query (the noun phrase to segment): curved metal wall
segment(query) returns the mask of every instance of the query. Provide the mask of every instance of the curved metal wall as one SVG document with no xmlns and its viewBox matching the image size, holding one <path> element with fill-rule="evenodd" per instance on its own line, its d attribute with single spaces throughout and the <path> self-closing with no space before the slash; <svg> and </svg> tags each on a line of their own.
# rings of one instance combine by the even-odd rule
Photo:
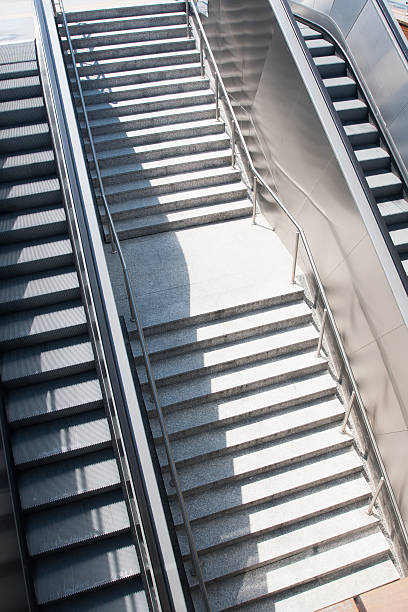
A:
<svg viewBox="0 0 408 612">
<path fill-rule="evenodd" d="M 408 341 L 408 310 L 407 295 L 395 270 L 360 182 L 296 36 L 296 28 L 287 13 L 288 6 L 284 0 L 210 0 L 208 17 L 203 23 L 226 86 L 231 95 L 251 152 L 259 170 L 303 227 L 309 242 L 341 334 L 383 458 L 405 521 L 408 525 L 408 439 L 408 377 L 405 372 Z M 272 203 L 263 200 L 263 212 L 287 245 L 292 248 L 294 234 Z M 261 262 L 267 267 L 273 272 L 273 262 Z"/>
</svg>

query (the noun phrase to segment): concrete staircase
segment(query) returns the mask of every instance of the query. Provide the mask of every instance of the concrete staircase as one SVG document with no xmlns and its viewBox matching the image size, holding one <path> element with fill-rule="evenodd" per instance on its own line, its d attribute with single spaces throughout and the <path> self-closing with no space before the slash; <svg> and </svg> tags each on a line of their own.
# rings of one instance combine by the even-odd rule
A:
<svg viewBox="0 0 408 612">
<path fill-rule="evenodd" d="M 408 200 L 407 187 L 403 182 L 384 140 L 376 125 L 373 115 L 366 103 L 349 63 L 343 58 L 328 35 L 323 36 L 320 32 L 298 21 L 300 30 L 331 98 L 358 161 L 364 174 L 369 188 L 378 206 L 379 211 L 388 229 L 393 244 L 401 260 L 404 269 L 408 274 Z"/>
<path fill-rule="evenodd" d="M 7 426 L 5 434 L 10 441 L 23 519 L 31 572 L 38 608 L 59 611 L 124 610 L 130 605 L 140 610 L 147 610 L 148 606 L 116 459 L 98 377 L 70 239 L 54 157 L 34 46 L 32 61 L 0 64 L 0 354 L 1 382 Z"/>
<path fill-rule="evenodd" d="M 187 39 L 185 2 L 155 2 L 144 6 L 70 13 L 68 19 L 86 105 L 105 190 L 120 239 L 128 238 L 246 216 L 250 215 L 250 204 L 239 170 L 230 167 L 231 157 L 230 143 L 223 122 L 215 120 L 215 102 L 208 78 L 201 78 L 199 55 L 194 39 Z M 105 213 L 101 205 L 100 210 L 103 222 Z"/>
<path fill-rule="evenodd" d="M 214 98 L 207 79 L 201 79 L 195 42 L 186 38 L 184 3 L 166 1 L 116 9 L 70 13 L 68 17 L 109 206 L 117 227 L 131 274 L 143 275 L 150 289 L 139 288 L 148 347 L 211 604 L 211 610 L 273 610 L 281 612 L 314 610 L 398 578 L 387 539 L 382 533 L 378 515 L 366 513 L 372 489 L 350 432 L 339 432 L 344 412 L 326 357 L 316 357 L 318 333 L 300 287 L 277 283 L 274 290 L 258 281 L 262 275 L 246 280 L 247 271 L 230 245 L 238 242 L 237 233 L 251 208 L 239 170 L 230 168 L 230 145 L 222 123 L 214 120 Z M 137 333 L 129 322 L 129 336 L 181 552 L 197 612 L 203 610 L 203 606 L 169 469 L 155 407 L 151 399 Z M 166 249 L 184 248 L 182 257 L 191 291 L 197 296 L 197 284 L 212 285 L 211 269 L 196 265 L 191 258 L 204 241 L 201 258 L 210 261 L 209 251 L 225 248 L 233 262 L 231 274 L 239 291 L 223 285 L 223 292 L 199 303 L 188 295 L 182 308 L 177 269 Z M 174 275 L 173 284 L 162 289 L 154 275 L 158 266 Z M 253 244 L 246 241 L 246 262 L 253 256 Z M 111 258 L 111 272 L 114 276 L 118 259 Z M 278 256 L 288 259 L 280 244 Z M 213 224 L 224 220 L 223 231 Z"/>
</svg>

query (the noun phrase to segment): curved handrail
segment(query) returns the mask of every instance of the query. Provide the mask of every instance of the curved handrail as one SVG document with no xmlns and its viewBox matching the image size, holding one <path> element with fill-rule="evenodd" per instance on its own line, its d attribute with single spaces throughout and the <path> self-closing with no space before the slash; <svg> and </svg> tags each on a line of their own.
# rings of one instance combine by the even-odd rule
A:
<svg viewBox="0 0 408 612">
<path fill-rule="evenodd" d="M 207 59 L 210 58 L 217 79 L 224 96 L 227 108 L 231 115 L 231 132 L 237 134 L 241 142 L 242 149 L 246 157 L 248 165 L 254 178 L 254 190 L 256 194 L 256 182 L 260 183 L 291 222 L 296 229 L 302 242 L 310 266 L 330 324 L 337 346 L 341 358 L 359 409 L 359 413 L 375 457 L 377 465 L 385 483 L 393 511 L 397 519 L 405 544 L 408 550 L 408 533 L 403 520 L 388 476 L 371 427 L 357 384 L 332 311 L 311 250 L 304 232 L 301 226 L 279 198 L 272 190 L 256 169 L 246 144 L 230 101 L 230 97 L 226 89 L 212 52 L 199 15 L 194 2 L 191 2 L 192 8 L 199 30 L 201 44 L 205 44 L 207 55 Z M 256 213 L 256 198 L 253 200 L 253 220 Z"/>
<path fill-rule="evenodd" d="M 153 399 L 160 425 L 171 475 L 176 492 L 189 544 L 192 560 L 203 599 L 207 612 L 211 612 L 210 606 L 201 567 L 183 494 L 174 458 L 172 452 L 167 428 L 156 385 L 155 379 L 148 352 L 141 320 L 130 278 L 126 262 L 108 205 L 92 135 L 78 71 L 75 60 L 75 56 L 64 7 L 63 0 L 58 0 L 60 14 L 61 14 L 69 48 L 84 119 L 96 172 L 98 185 L 108 223 L 112 252 L 119 254 L 129 305 L 131 320 L 136 323 L 146 371 Z M 57 8 L 54 0 L 54 9 Z"/>
</svg>

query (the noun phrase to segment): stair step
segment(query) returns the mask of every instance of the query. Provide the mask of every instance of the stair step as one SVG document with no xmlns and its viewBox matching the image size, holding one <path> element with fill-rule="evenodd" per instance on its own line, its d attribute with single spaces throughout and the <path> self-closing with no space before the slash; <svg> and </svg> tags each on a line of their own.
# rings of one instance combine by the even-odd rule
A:
<svg viewBox="0 0 408 612">
<path fill-rule="evenodd" d="M 194 153 L 189 155 L 171 158 L 167 158 L 160 161 L 127 164 L 123 164 L 119 167 L 108 168 L 102 171 L 103 182 L 104 186 L 113 185 L 133 178 L 133 180 L 145 180 L 149 178 L 159 178 L 169 175 L 171 176 L 177 173 L 185 173 L 191 171 L 200 171 L 204 169 L 216 168 L 231 165 L 231 150 L 227 149 L 225 150 L 215 151 L 200 153 Z M 92 173 L 93 178 L 96 179 L 96 173 Z"/>
<path fill-rule="evenodd" d="M 42 97 L 37 97 L 33 98 L 26 98 L 1 102 L 0 103 L 0 126 L 7 127 L 11 125 L 15 125 L 25 123 L 29 123 L 44 120 L 46 116 L 44 101 Z"/>
<path fill-rule="evenodd" d="M 328 56 L 323 56 L 315 57 L 314 62 L 319 71 L 322 78 L 333 77 L 346 76 L 346 64 L 344 60 L 336 55 L 330 55 Z"/>
<path fill-rule="evenodd" d="M 233 482 L 192 495 L 186 498 L 187 507 L 190 520 L 193 526 L 226 515 L 262 504 L 268 503 L 272 505 L 279 499 L 286 499 L 301 492 L 356 474 L 362 470 L 362 464 L 356 452 L 351 448 L 326 456 L 283 469 L 277 472 L 268 472 L 245 479 Z M 175 527 L 179 528 L 184 524 L 177 502 L 172 502 L 171 507 Z"/>
<path fill-rule="evenodd" d="M 221 316 L 216 320 L 186 327 L 155 336 L 149 335 L 147 339 L 147 345 L 151 361 L 185 353 L 191 350 L 216 346 L 227 342 L 239 340 L 280 329 L 284 329 L 290 326 L 302 324 L 311 320 L 311 312 L 305 302 L 301 301 L 249 312 L 221 320 Z M 142 352 L 138 341 L 132 343 L 133 355 L 137 363 L 142 363 Z"/>
<path fill-rule="evenodd" d="M 102 32 L 110 32 L 142 28 L 173 25 L 185 24 L 186 20 L 186 13 L 185 12 L 174 12 L 162 14 L 142 15 L 135 15 L 124 17 L 116 17 L 92 20 L 87 20 L 70 24 L 69 28 L 71 36 L 75 36 L 79 34 L 85 34 L 87 35 Z"/>
<path fill-rule="evenodd" d="M 80 300 L 55 305 L 49 305 L 30 311 L 14 313 L 0 318 L 0 349 L 9 351 L 16 348 L 25 347 L 86 333 L 87 329 L 87 323 L 85 311 Z"/>
<path fill-rule="evenodd" d="M 248 200 L 229 203 L 215 204 L 210 206 L 184 210 L 157 215 L 151 215 L 144 219 L 136 218 L 132 221 L 128 220 L 116 222 L 115 226 L 120 240 L 169 231 L 173 231 L 201 225 L 237 219 L 250 216 L 252 211 L 252 203 Z M 109 239 L 107 235 L 105 239 Z"/>
<path fill-rule="evenodd" d="M 269 414 L 250 418 L 241 422 L 219 426 L 209 432 L 201 432 L 191 435 L 187 435 L 172 442 L 173 457 L 178 465 L 182 466 L 210 460 L 221 455 L 230 455 L 235 451 L 270 442 L 327 425 L 342 419 L 344 415 L 344 408 L 337 399 L 330 400 L 320 400 L 304 405 L 297 406 Z M 167 458 L 163 444 L 159 442 L 155 445 L 162 469 L 168 469 Z"/>
<path fill-rule="evenodd" d="M 328 91 L 329 94 L 333 100 L 354 96 L 356 95 L 357 91 L 357 85 L 353 78 L 345 76 L 340 77 L 324 78 L 323 82 Z"/>
<path fill-rule="evenodd" d="M 126 146 L 128 147 L 153 145 L 158 143 L 162 143 L 178 141 L 185 138 L 193 138 L 195 133 L 197 138 L 224 133 L 226 128 L 222 122 L 218 122 L 214 119 L 207 119 L 199 121 L 192 121 L 175 125 L 165 125 L 152 128 L 142 129 L 120 133 L 116 132 L 101 136 L 96 136 L 94 140 L 95 148 L 99 157 L 101 151 L 116 149 Z"/>
<path fill-rule="evenodd" d="M 151 2 L 144 4 L 136 4 L 121 6 L 116 6 L 109 8 L 75 11 L 71 11 L 67 13 L 67 19 L 68 23 L 109 19 L 116 18 L 123 18 L 141 15 L 150 15 L 158 13 L 168 13 L 184 11 L 185 7 L 184 1 L 177 2 L 173 0 L 169 1 L 155 0 L 154 4 Z"/>
<path fill-rule="evenodd" d="M 94 358 L 92 346 L 88 336 L 78 336 L 78 337 L 51 342 L 38 346 L 19 349 L 3 354 L 2 367 L 2 380 L 6 387 L 20 387 L 29 383 L 35 383 L 88 371 L 94 366 Z"/>
<path fill-rule="evenodd" d="M 125 501 L 121 489 L 54 508 L 33 513 L 27 517 L 26 522 L 27 543 L 31 557 L 38 556 L 90 542 L 116 534 L 124 533 L 130 530 L 130 524 Z"/>
<path fill-rule="evenodd" d="M 28 276 L 23 276 L 7 279 L 3 279 L 0 288 L 0 314 L 6 314 L 52 304 L 81 297 L 78 277 L 75 268 L 69 267 L 56 269 L 52 271 L 41 272 Z"/>
<path fill-rule="evenodd" d="M 133 131 L 142 129 L 155 128 L 159 126 L 169 126 L 190 121 L 199 121 L 215 119 L 215 103 L 208 104 L 162 110 L 133 115 L 122 115 L 118 117 L 109 117 L 91 121 L 92 136 L 103 135 L 110 133 Z"/>
<path fill-rule="evenodd" d="M 336 387 L 335 382 L 329 374 L 319 374 L 313 377 L 292 381 L 288 383 L 242 395 L 237 398 L 201 405 L 197 409 L 192 408 L 176 411 L 166 415 L 166 426 L 171 439 L 178 439 L 183 438 L 187 435 L 196 434 L 200 432 L 208 432 L 219 426 L 235 423 L 244 418 L 255 417 L 294 407 L 300 404 L 313 401 L 332 396 L 336 393 Z M 154 438 L 161 439 L 162 433 L 157 418 L 151 417 L 150 424 Z"/>
<path fill-rule="evenodd" d="M 370 172 L 376 170 L 381 170 L 389 168 L 390 164 L 390 157 L 386 150 L 381 147 L 369 147 L 371 148 L 360 149 L 356 150 L 355 153 L 358 161 L 362 167 L 363 171 Z"/>
<path fill-rule="evenodd" d="M 32 123 L 30 124 L 13 126 L 0 128 L 0 152 L 6 153 L 22 151 L 24 152 L 31 149 L 36 149 L 50 146 L 50 133 L 48 123 Z"/>
<path fill-rule="evenodd" d="M 396 199 L 394 200 L 388 200 L 378 203 L 378 207 L 382 216 L 384 220 L 388 225 L 402 223 L 408 221 L 408 201 L 405 199 Z"/>
<path fill-rule="evenodd" d="M 193 207 L 213 207 L 219 204 L 225 204 L 229 207 L 240 201 L 244 201 L 247 197 L 247 189 L 243 182 L 199 188 L 151 197 L 119 201 L 109 205 L 113 219 L 118 222 L 114 224 L 119 232 L 126 229 L 127 225 L 120 225 L 122 221 L 134 217 L 140 219 L 141 228 L 149 225 L 153 217 L 157 218 L 157 225 L 166 224 L 170 212 L 188 208 L 187 219 L 191 216 Z M 101 219 L 105 221 L 104 212 L 101 208 Z M 187 216 L 184 210 L 180 220 Z M 148 218 L 144 219 L 145 214 Z M 176 216 L 175 221 L 179 220 Z"/>
<path fill-rule="evenodd" d="M 366 104 L 361 100 L 357 98 L 351 98 L 353 99 L 339 100 L 333 102 L 334 107 L 338 114 L 342 122 L 358 122 L 366 120 L 368 116 L 368 108 Z"/>
<path fill-rule="evenodd" d="M 34 424 L 15 431 L 11 439 L 15 467 L 25 469 L 39 464 L 59 461 L 71 456 L 93 452 L 111 446 L 111 437 L 108 422 L 105 416 L 105 411 L 101 409 L 69 416 L 41 424 Z"/>
<path fill-rule="evenodd" d="M 82 62 L 78 64 L 78 71 L 80 76 L 99 74 L 112 73 L 116 71 L 133 70 L 136 66 L 138 69 L 196 62 L 199 62 L 199 51 L 195 49 L 188 50 L 176 51 L 166 53 L 144 54 L 146 55 L 124 57 L 99 60 L 92 62 Z"/>
<path fill-rule="evenodd" d="M 55 554 L 37 563 L 34 573 L 35 588 L 39 604 L 51 603 L 61 599 L 98 588 L 139 575 L 140 569 L 136 551 L 130 534 L 124 534 L 113 537 L 70 551 L 65 551 L 60 554 Z"/>
<path fill-rule="evenodd" d="M 247 540 L 255 536 L 273 532 L 309 519 L 330 513 L 341 508 L 368 500 L 371 494 L 371 490 L 362 474 L 331 483 L 295 495 L 288 500 L 277 500 L 276 505 L 266 504 L 256 506 L 250 510 L 239 511 L 201 523 L 196 524 L 193 529 L 197 550 L 204 553 Z M 188 559 L 189 551 L 186 537 L 182 529 L 178 529 L 178 539 L 183 557 Z"/>
<path fill-rule="evenodd" d="M 53 151 L 49 148 L 44 150 L 32 151 L 26 153 L 10 154 L 4 156 L 0 156 L 0 181 L 5 182 L 16 181 L 50 175 L 55 171 L 55 163 Z"/>
<path fill-rule="evenodd" d="M 17 209 L 31 209 L 37 206 L 45 206 L 61 203 L 61 197 L 60 186 L 58 178 L 50 178 L 43 178 L 28 180 L 20 182 L 4 183 L 0 185 L 0 212 L 13 212 Z"/>
<path fill-rule="evenodd" d="M 390 231 L 390 236 L 392 241 L 394 245 L 397 249 L 399 253 L 406 253 L 408 250 L 408 227 L 406 224 L 401 226 L 391 226 Z"/>
<path fill-rule="evenodd" d="M 355 536 L 377 525 L 379 521 L 376 516 L 367 514 L 362 508 L 348 510 L 329 516 L 318 517 L 294 527 L 290 527 L 277 534 L 267 534 L 227 548 L 228 562 L 227 564 L 225 556 L 216 551 L 200 555 L 200 561 L 206 583 L 216 582 L 228 576 L 238 575 L 253 569 L 280 561 L 289 560 L 296 555 L 310 551 L 346 537 Z M 197 580 L 188 573 L 190 585 L 194 588 L 197 584 Z"/>
<path fill-rule="evenodd" d="M 133 100 L 169 94 L 179 94 L 181 97 L 185 92 L 192 91 L 207 90 L 209 85 L 208 79 L 195 76 L 159 81 L 152 83 L 141 83 L 134 85 L 125 85 L 110 87 L 104 89 L 84 90 L 84 99 L 87 104 L 99 104 L 103 102 L 113 102 L 127 100 Z"/>
<path fill-rule="evenodd" d="M 368 185 L 372 192 L 375 198 L 388 198 L 400 195 L 402 191 L 402 183 L 399 177 L 391 172 L 382 172 L 377 174 L 367 175 L 366 178 Z"/>
<path fill-rule="evenodd" d="M 364 123 L 358 123 L 346 125 L 344 127 L 345 132 L 350 141 L 351 145 L 354 147 L 362 147 L 364 146 L 378 143 L 379 137 L 378 131 L 375 126 L 368 122 Z"/>
<path fill-rule="evenodd" d="M 310 52 L 313 57 L 326 56 L 334 54 L 334 45 L 327 41 L 322 38 L 318 38 L 316 39 L 311 39 L 305 40 L 306 45 Z"/>
<path fill-rule="evenodd" d="M 142 84 L 152 83 L 175 80 L 181 78 L 193 77 L 200 75 L 200 62 L 195 62 L 197 63 L 169 65 L 133 70 L 127 70 L 120 72 L 106 73 L 102 75 L 88 75 L 81 77 L 81 86 L 84 91 L 99 89 L 104 90 L 104 89 L 128 85 L 136 86 Z"/>
<path fill-rule="evenodd" d="M 126 612 L 126 605 L 129 610 L 134 610 L 138 612 L 149 612 L 150 608 L 146 597 L 144 584 L 140 576 L 110 585 L 100 590 L 93 591 L 75 596 L 75 612 L 110 612 L 113 610 L 122 610 Z M 47 612 L 72 612 L 72 601 L 70 599 L 60 601 L 54 605 L 49 605 Z"/>
<path fill-rule="evenodd" d="M 62 461 L 28 469 L 22 472 L 19 477 L 19 488 L 21 504 L 24 511 L 40 510 L 48 506 L 66 503 L 120 488 L 120 478 L 116 459 L 112 449 L 105 450 L 76 457 Z"/>
<path fill-rule="evenodd" d="M 0 95 L 0 101 L 15 100 L 23 98 L 38 97 L 42 95 L 42 89 L 39 76 L 32 76 L 26 77 L 21 77 L 1 80 Z"/>
<path fill-rule="evenodd" d="M 264 387 L 298 378 L 304 375 L 316 373 L 326 369 L 327 365 L 325 359 L 316 357 L 316 351 L 312 349 L 299 354 L 287 355 L 259 364 L 255 363 L 248 366 L 238 367 L 231 371 L 218 373 L 211 376 L 204 376 L 197 380 L 160 388 L 160 395 L 162 406 L 168 412 L 186 407 L 237 395 L 256 388 L 260 389 Z M 154 414 L 153 407 L 148 400 L 147 407 Z"/>
<path fill-rule="evenodd" d="M 116 102 L 97 104 L 91 104 L 87 106 L 87 112 L 89 120 L 99 120 L 104 117 L 109 117 L 113 121 L 119 121 L 118 117 L 134 114 L 138 114 L 147 113 L 151 111 L 157 111 L 176 108 L 181 109 L 186 106 L 191 106 L 211 103 L 214 99 L 214 93 L 209 89 L 194 91 L 187 91 L 181 97 L 179 93 L 173 94 L 167 94 L 145 98 L 141 98 L 134 100 L 120 100 Z"/>
<path fill-rule="evenodd" d="M 61 236 L 56 236 L 45 239 L 37 240 L 22 244 L 11 245 L 0 247 L 0 278 L 4 279 L 8 279 L 13 276 L 24 275 L 31 273 L 37 273 L 42 271 L 72 264 L 73 257 L 71 244 L 68 238 Z"/>
<path fill-rule="evenodd" d="M 209 586 L 208 592 L 214 612 L 236 609 L 237 605 L 253 602 L 267 597 L 272 598 L 278 594 L 300 586 L 330 577 L 334 580 L 337 574 L 343 571 L 369 564 L 387 558 L 389 551 L 388 543 L 381 532 L 357 535 L 351 542 L 343 542 L 336 545 L 328 546 L 312 556 L 306 555 L 287 564 L 273 564 L 267 567 L 256 569 L 246 574 L 246 579 L 244 585 L 240 576 L 226 580 L 221 590 L 217 585 Z"/>
<path fill-rule="evenodd" d="M 174 38 L 167 40 L 163 39 L 147 41 L 127 43 L 111 44 L 94 47 L 83 47 L 75 50 L 75 55 L 77 62 L 82 63 L 86 61 L 92 61 L 123 58 L 133 54 L 136 62 L 138 56 L 149 55 L 153 55 L 157 53 L 168 53 L 180 51 L 196 50 L 195 38 L 187 38 L 185 34 L 178 38 Z"/>
<path fill-rule="evenodd" d="M 232 183 L 240 181 L 241 175 L 239 169 L 222 167 L 176 174 L 168 176 L 149 179 L 137 180 L 130 183 L 122 183 L 118 185 L 109 185 L 104 189 L 110 203 L 119 201 L 125 199 L 137 198 L 172 193 L 180 191 L 185 191 L 196 188 Z"/>
<path fill-rule="evenodd" d="M 155 360 L 152 365 L 157 387 L 185 381 L 195 377 L 204 376 L 215 373 L 261 361 L 272 359 L 295 352 L 307 349 L 317 345 L 318 333 L 315 327 L 310 322 L 297 327 L 267 332 L 257 337 L 240 339 L 229 343 L 225 343 L 220 346 L 197 349 L 186 354 L 166 357 L 162 360 Z M 138 367 L 140 382 L 143 388 L 148 384 L 146 374 L 143 365 Z"/>
<path fill-rule="evenodd" d="M 151 27 L 122 30 L 100 32 L 75 35 L 71 37 L 73 49 L 106 46 L 112 44 L 122 44 L 138 42 L 142 42 L 156 40 L 169 40 L 173 38 L 181 38 L 186 35 L 186 24 L 175 24 L 177 25 L 155 26 Z"/>
<path fill-rule="evenodd" d="M 29 241 L 57 235 L 67 231 L 67 227 L 65 211 L 62 205 L 58 206 L 53 206 L 29 209 L 16 213 L 10 213 L 1 215 L 0 220 L 0 240 L 2 244 Z"/>
</svg>

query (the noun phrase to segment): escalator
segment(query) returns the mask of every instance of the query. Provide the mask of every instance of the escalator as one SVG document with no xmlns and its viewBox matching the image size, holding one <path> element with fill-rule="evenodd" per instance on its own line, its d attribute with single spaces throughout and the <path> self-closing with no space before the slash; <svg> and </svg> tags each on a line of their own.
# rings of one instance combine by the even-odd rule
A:
<svg viewBox="0 0 408 612">
<path fill-rule="evenodd" d="M 403 180 L 374 115 L 360 86 L 357 78 L 347 58 L 329 34 L 298 21 L 299 28 L 328 93 L 361 169 L 385 227 L 389 234 L 391 243 L 397 252 L 405 273 L 408 273 L 408 210 L 407 187 Z"/>
<path fill-rule="evenodd" d="M 51 140 L 38 65 L 33 47 L 31 60 L 2 64 L 0 87 L 0 278 L 0 323 L 1 385 L 5 415 L 4 434 L 10 443 L 12 468 L 19 496 L 19 509 L 24 532 L 21 536 L 27 555 L 28 581 L 33 580 L 31 609 L 64 610 L 145 610 L 149 608 L 120 472 L 113 445 L 112 434 L 98 377 L 78 273 L 76 267 Z"/>
</svg>

